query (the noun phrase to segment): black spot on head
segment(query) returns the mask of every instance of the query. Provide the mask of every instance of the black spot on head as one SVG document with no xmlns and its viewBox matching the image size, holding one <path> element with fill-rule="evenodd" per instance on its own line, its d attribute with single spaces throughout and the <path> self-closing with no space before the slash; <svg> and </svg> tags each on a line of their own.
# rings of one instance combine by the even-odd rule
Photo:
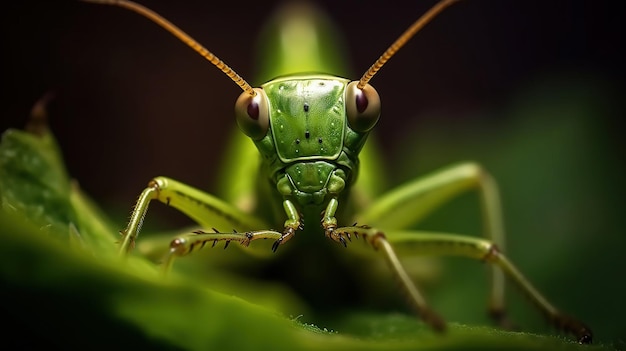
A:
<svg viewBox="0 0 626 351">
<path fill-rule="evenodd" d="M 300 139 L 296 139 L 295 142 L 297 144 L 301 143 L 300 142 Z"/>
<path fill-rule="evenodd" d="M 308 112 L 309 110 L 309 104 L 305 102 L 303 106 L 304 112 Z"/>
<path fill-rule="evenodd" d="M 321 137 L 319 138 L 318 139 L 318 143 L 320 143 L 320 145 L 323 141 Z"/>
<path fill-rule="evenodd" d="M 305 138 L 308 139 L 310 138 L 310 132 L 307 130 L 305 133 Z"/>
</svg>

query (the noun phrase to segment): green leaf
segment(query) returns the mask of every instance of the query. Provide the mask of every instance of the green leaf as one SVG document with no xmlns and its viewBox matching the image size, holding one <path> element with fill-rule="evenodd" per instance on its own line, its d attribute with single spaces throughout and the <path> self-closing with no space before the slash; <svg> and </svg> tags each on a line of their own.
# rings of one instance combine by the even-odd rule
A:
<svg viewBox="0 0 626 351">
<path fill-rule="evenodd" d="M 16 130 L 7 130 L 2 136 L 0 147 L 0 197 L 2 208 L 10 213 L 24 213 L 32 223 L 44 228 L 53 236 L 69 238 L 88 246 L 92 249 L 113 249 L 115 238 L 109 224 L 103 215 L 69 178 L 65 169 L 57 143 L 52 134 L 45 129 L 38 135 Z"/>
</svg>

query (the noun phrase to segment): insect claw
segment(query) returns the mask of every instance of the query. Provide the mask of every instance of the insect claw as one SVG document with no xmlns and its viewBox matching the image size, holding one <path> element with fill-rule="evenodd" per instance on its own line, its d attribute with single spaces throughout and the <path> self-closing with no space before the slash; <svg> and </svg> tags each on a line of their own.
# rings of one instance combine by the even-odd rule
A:
<svg viewBox="0 0 626 351">
<path fill-rule="evenodd" d="M 346 234 L 347 239 L 351 242 L 351 235 L 348 231 Z"/>
<path fill-rule="evenodd" d="M 343 236 L 344 235 L 339 234 L 338 238 L 341 243 L 341 245 L 342 243 L 344 247 L 347 247 L 347 244 Z"/>
<path fill-rule="evenodd" d="M 278 247 L 282 241 L 282 238 L 278 239 L 277 239 L 272 246 L 272 252 L 274 252 L 275 253 Z"/>
<path fill-rule="evenodd" d="M 214 239 L 212 246 L 212 248 L 215 247 L 215 246 L 218 241 L 218 239 Z"/>
<path fill-rule="evenodd" d="M 230 242 L 230 240 L 227 240 L 225 244 L 224 249 L 225 249 L 229 246 Z"/>
<path fill-rule="evenodd" d="M 220 233 L 216 228 L 212 228 L 212 230 L 216 233 Z"/>
</svg>

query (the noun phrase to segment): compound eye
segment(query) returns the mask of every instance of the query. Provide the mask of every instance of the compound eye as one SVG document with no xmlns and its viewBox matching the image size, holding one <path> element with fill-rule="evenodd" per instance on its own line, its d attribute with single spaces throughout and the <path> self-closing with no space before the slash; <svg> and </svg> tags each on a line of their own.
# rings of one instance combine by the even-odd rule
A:
<svg viewBox="0 0 626 351">
<path fill-rule="evenodd" d="M 358 132 L 366 132 L 372 129 L 376 124 L 380 116 L 381 108 L 380 99 L 376 90 L 368 84 L 362 89 L 357 88 L 358 81 L 355 81 L 348 84 L 346 94 L 346 107 L 348 122 L 351 128 Z"/>
<path fill-rule="evenodd" d="M 237 123 L 242 132 L 252 139 L 255 140 L 260 140 L 266 135 L 269 125 L 269 117 L 268 106 L 266 96 L 263 90 L 259 88 L 254 88 L 255 96 L 253 96 L 246 92 L 242 93 L 237 100 L 235 106 L 235 115 Z"/>
</svg>

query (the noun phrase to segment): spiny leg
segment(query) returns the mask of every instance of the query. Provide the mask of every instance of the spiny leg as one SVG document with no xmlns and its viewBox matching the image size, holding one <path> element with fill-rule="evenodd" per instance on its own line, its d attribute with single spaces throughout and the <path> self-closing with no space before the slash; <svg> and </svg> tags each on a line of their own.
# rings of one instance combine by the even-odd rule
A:
<svg viewBox="0 0 626 351">
<path fill-rule="evenodd" d="M 503 251 L 505 244 L 500 200 L 497 185 L 493 179 L 480 165 L 468 162 L 448 167 L 400 186 L 384 194 L 361 213 L 355 217 L 355 222 L 373 225 L 386 230 L 403 229 L 417 222 L 452 199 L 469 190 L 476 189 L 480 196 L 482 211 L 485 237 L 496 244 Z M 496 267 L 491 268 L 491 288 L 488 311 L 490 316 L 501 326 L 510 328 L 512 324 L 507 320 L 505 310 L 505 287 L 504 276 L 501 270 Z M 341 242 L 342 238 L 336 235 L 334 239 Z"/>
<path fill-rule="evenodd" d="M 283 200 L 283 207 L 287 215 L 287 219 L 284 224 L 284 229 L 282 234 L 275 242 L 272 247 L 272 251 L 275 252 L 279 246 L 285 243 L 293 237 L 298 229 L 301 229 L 302 222 L 300 216 L 297 209 L 293 203 L 289 200 Z"/>
<path fill-rule="evenodd" d="M 347 247 L 346 239 L 351 242 L 353 234 L 357 239 L 360 234 L 377 250 L 382 248 L 386 259 L 408 296 L 411 303 L 419 317 L 437 331 L 445 330 L 445 321 L 429 307 L 420 291 L 410 278 L 400 261 L 397 255 L 385 238 L 384 234 L 366 226 L 337 228 L 337 222 L 335 215 L 338 205 L 337 199 L 332 198 L 323 213 L 321 223 L 327 237 Z"/>
<path fill-rule="evenodd" d="M 148 186 L 141 194 L 134 208 L 127 228 L 122 232 L 123 238 L 120 249 L 121 254 L 126 254 L 132 250 L 151 201 L 156 200 L 176 208 L 205 228 L 236 228 L 245 232 L 220 232 L 215 229 L 213 233 L 201 231 L 177 236 L 171 241 L 169 250 L 164 259 L 164 270 L 168 271 L 176 257 L 183 256 L 211 241 L 215 244 L 219 241 L 225 241 L 227 246 L 232 240 L 238 242 L 247 247 L 251 241 L 259 239 L 272 239 L 276 240 L 272 247 L 273 251 L 293 237 L 301 225 L 301 220 L 295 205 L 287 199 L 282 203 L 287 216 L 282 233 L 271 230 L 259 229 L 269 227 L 264 222 L 213 196 L 169 178 L 163 177 L 158 177 L 150 181 Z"/>
<path fill-rule="evenodd" d="M 398 279 L 402 287 L 409 298 L 408 300 L 418 316 L 436 331 L 445 331 L 445 321 L 435 311 L 430 308 L 422 294 L 418 288 L 412 281 L 409 275 L 402 265 L 395 251 L 382 232 L 367 226 L 357 226 L 336 228 L 332 226 L 325 227 L 327 237 L 344 245 L 347 246 L 346 240 L 351 241 L 353 236 L 357 239 L 361 236 L 376 250 L 381 250 L 384 254 L 387 262 Z M 326 222 L 322 219 L 322 226 Z M 325 216 L 329 213 L 325 212 Z"/>
<path fill-rule="evenodd" d="M 242 233 L 233 232 L 229 233 L 222 233 L 214 229 L 214 232 L 197 231 L 190 233 L 180 235 L 173 239 L 170 245 L 170 248 L 163 260 L 163 272 L 166 273 L 170 270 L 174 260 L 177 257 L 185 256 L 195 250 L 204 248 L 205 245 L 210 242 L 213 248 L 220 240 L 225 242 L 224 248 L 227 248 L 231 241 L 237 242 L 246 247 L 254 240 L 263 239 L 271 239 L 278 240 L 282 238 L 284 234 L 276 231 L 268 230 L 253 231 Z"/>
<path fill-rule="evenodd" d="M 562 331 L 573 334 L 577 339 L 579 343 L 592 343 L 592 330 L 582 322 L 559 311 L 533 286 L 515 266 L 499 249 L 492 241 L 467 236 L 441 233 L 410 231 L 391 231 L 386 235 L 376 229 L 365 226 L 335 228 L 335 234 L 348 237 L 361 235 L 375 248 L 382 247 L 391 266 L 402 282 L 417 306 L 421 317 L 435 327 L 438 327 L 424 317 L 430 315 L 430 309 L 425 304 L 423 298 L 417 294 L 417 298 L 410 292 L 417 289 L 406 275 L 392 248 L 391 243 L 400 245 L 409 243 L 416 254 L 457 256 L 466 257 L 487 262 L 500 268 L 529 298 L 534 305 L 543 313 L 547 320 Z"/>
<path fill-rule="evenodd" d="M 169 178 L 163 177 L 157 177 L 150 181 L 147 188 L 141 193 L 133 210 L 127 228 L 122 231 L 123 239 L 120 246 L 120 253 L 125 254 L 129 253 L 132 249 L 139 233 L 149 205 L 152 200 L 157 200 L 172 207 L 176 208 L 205 228 L 236 228 L 242 231 L 257 230 L 261 228 L 268 228 L 267 224 L 253 216 L 244 212 L 225 202 L 213 196 Z"/>
</svg>

